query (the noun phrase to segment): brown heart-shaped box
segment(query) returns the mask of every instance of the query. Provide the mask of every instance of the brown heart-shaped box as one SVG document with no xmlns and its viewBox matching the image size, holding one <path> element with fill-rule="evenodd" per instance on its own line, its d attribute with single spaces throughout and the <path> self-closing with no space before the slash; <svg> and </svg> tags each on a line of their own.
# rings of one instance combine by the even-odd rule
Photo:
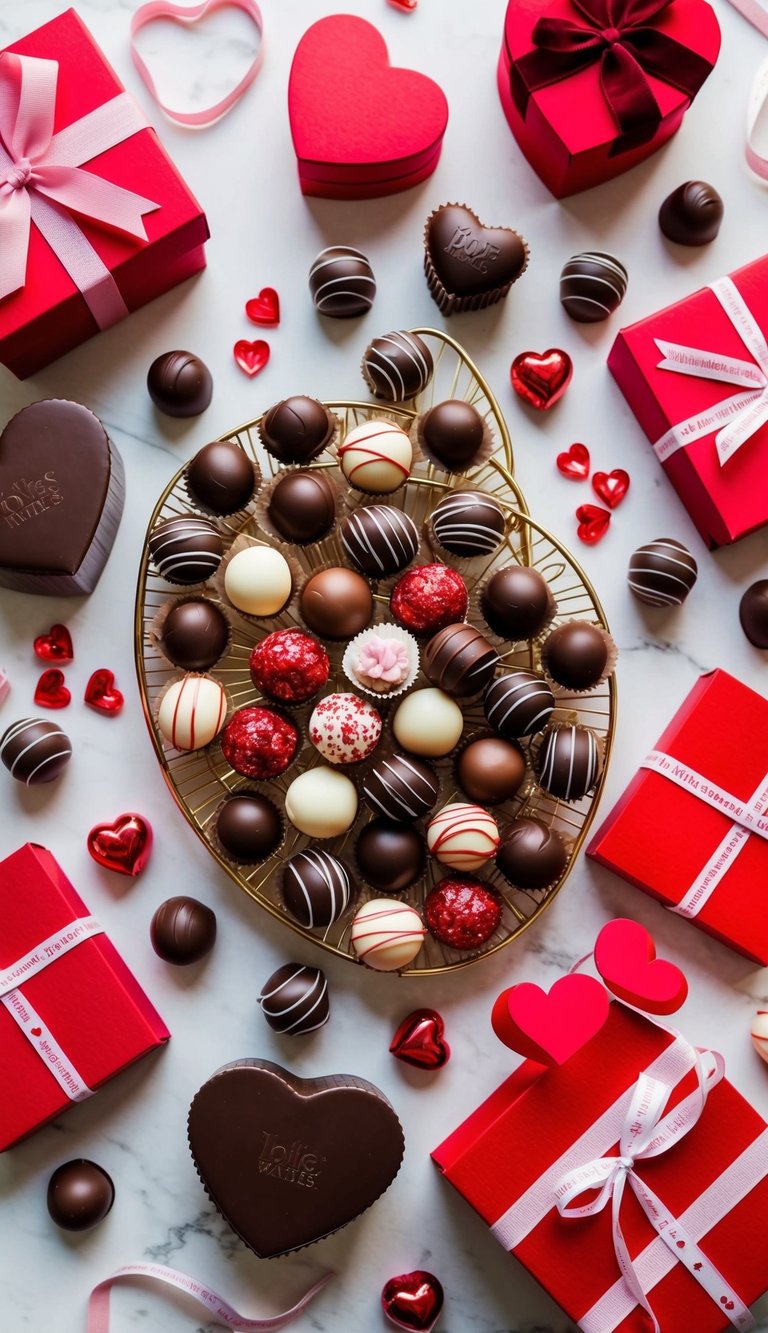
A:
<svg viewBox="0 0 768 1333">
<path fill-rule="evenodd" d="M 256 1255 L 266 1258 L 285 1254 L 325 1238 L 353 1221 L 384 1193 L 399 1171 L 404 1151 L 403 1131 L 395 1111 L 383 1093 L 367 1080 L 345 1074 L 303 1080 L 270 1061 L 247 1059 L 222 1067 L 201 1087 L 191 1103 L 188 1122 L 189 1142 L 195 1165 L 206 1192 L 230 1226 Z"/>
</svg>

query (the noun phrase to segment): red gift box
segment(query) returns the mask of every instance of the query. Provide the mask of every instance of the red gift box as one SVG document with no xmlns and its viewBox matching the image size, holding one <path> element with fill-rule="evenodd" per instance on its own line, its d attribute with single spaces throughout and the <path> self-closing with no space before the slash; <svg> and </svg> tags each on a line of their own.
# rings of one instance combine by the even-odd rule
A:
<svg viewBox="0 0 768 1333">
<path fill-rule="evenodd" d="M 763 257 L 618 333 L 607 364 L 701 535 L 711 548 L 731 543 L 768 522 L 768 488 L 764 482 L 768 453 L 768 407 L 760 395 L 768 381 L 768 353 L 764 331 L 768 329 L 768 256 Z M 730 434 L 740 441 L 735 449 L 729 441 Z"/>
<path fill-rule="evenodd" d="M 546 186 L 559 199 L 620 175 L 659 149 L 680 127 L 686 110 L 718 57 L 721 32 L 713 8 L 702 0 L 676 0 L 664 8 L 662 3 L 631 4 L 631 0 L 618 0 L 610 7 L 605 0 L 588 0 L 577 7 L 571 0 L 509 0 L 498 70 L 498 87 L 505 115 L 521 150 Z M 538 42 L 549 42 L 548 25 L 552 24 L 552 46 L 574 45 L 572 53 L 548 49 Z M 636 23 L 643 29 L 635 46 L 631 30 Z M 618 37 L 621 52 L 612 45 Z M 595 16 L 591 23 L 585 11 Z"/>
<path fill-rule="evenodd" d="M 588 855 L 694 922 L 698 926 L 762 965 L 768 964 L 768 923 L 765 912 L 765 881 L 768 874 L 768 818 L 760 812 L 768 807 L 768 700 L 720 669 L 702 675 L 659 739 L 650 760 L 655 767 L 641 767 L 589 845 Z M 730 731 L 734 724 L 738 730 L 738 744 Z M 671 765 L 653 755 L 669 757 Z"/>
<path fill-rule="evenodd" d="M 169 1039 L 168 1029 L 49 851 L 28 843 L 0 863 L 0 1080 L 5 1091 L 0 1106 L 0 1152 L 8 1148 L 102 1086 L 107 1080 Z"/>
<path fill-rule="evenodd" d="M 204 243 L 210 235 L 205 215 L 162 147 L 155 132 L 141 116 L 143 127 L 83 163 L 84 171 L 160 206 L 142 215 L 146 240 L 91 220 L 79 212 L 58 208 L 58 216 L 76 228 L 100 261 L 118 288 L 99 324 L 71 274 L 44 237 L 34 215 L 42 200 L 31 187 L 27 192 L 33 207 L 24 285 L 0 300 L 0 362 L 23 379 L 92 336 L 103 327 L 165 292 L 205 266 Z M 53 132 L 57 134 L 122 95 L 127 100 L 124 87 L 75 11 L 70 9 L 6 49 L 9 53 L 58 63 Z M 17 71 L 6 70 L 6 77 L 12 86 Z M 4 173 L 5 152 L 0 157 L 0 178 Z M 41 206 L 51 208 L 44 197 Z M 0 149 L 4 143 L 0 126 Z"/>
</svg>

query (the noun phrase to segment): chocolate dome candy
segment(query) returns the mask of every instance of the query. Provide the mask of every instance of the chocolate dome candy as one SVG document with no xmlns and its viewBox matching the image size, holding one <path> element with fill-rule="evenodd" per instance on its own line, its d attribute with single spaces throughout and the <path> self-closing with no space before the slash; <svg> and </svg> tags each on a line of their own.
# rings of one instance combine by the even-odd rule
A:
<svg viewBox="0 0 768 1333">
<path fill-rule="evenodd" d="M 260 993 L 259 1002 L 263 1015 L 271 1028 L 280 1034 L 305 1035 L 318 1029 L 326 1023 L 330 1015 L 327 979 L 320 969 L 289 962 L 276 970 L 266 982 Z"/>
<path fill-rule="evenodd" d="M 553 693 L 544 678 L 536 673 L 519 668 L 497 678 L 486 689 L 484 700 L 485 715 L 490 725 L 506 739 L 531 735 L 543 729 L 551 717 L 555 704 Z"/>
<path fill-rule="evenodd" d="M 370 586 L 361 575 L 352 570 L 341 567 L 331 567 L 311 576 L 303 587 L 300 598 L 301 615 L 309 628 L 322 637 L 336 641 L 350 639 L 367 627 L 373 617 L 374 605 Z"/>
<path fill-rule="evenodd" d="M 293 583 L 290 566 L 283 555 L 272 547 L 254 545 L 244 547 L 231 558 L 226 567 L 224 578 L 225 592 L 231 603 L 242 612 L 258 617 L 273 616 L 286 606 L 292 595 Z"/>
<path fill-rule="evenodd" d="M 271 407 L 261 419 L 258 429 L 261 441 L 267 451 L 280 462 L 286 464 L 304 464 L 310 462 L 326 448 L 333 437 L 336 427 L 336 420 L 330 411 L 319 401 L 308 396 L 296 395 L 281 401 Z"/>
<path fill-rule="evenodd" d="M 610 654 L 610 640 L 604 631 L 588 622 L 573 622 L 563 624 L 549 634 L 542 647 L 541 659 L 543 667 L 550 677 L 560 685 L 576 691 L 588 690 L 596 686 L 604 676 L 608 667 Z"/>
<path fill-rule="evenodd" d="M 462 472 L 472 465 L 485 445 L 486 429 L 482 416 L 472 404 L 460 399 L 453 399 L 437 404 L 420 417 L 418 425 L 418 439 L 428 454 L 448 472 Z"/>
<path fill-rule="evenodd" d="M 172 747 L 181 751 L 197 750 L 209 744 L 218 734 L 223 725 L 227 710 L 227 700 L 224 688 L 218 680 L 206 675 L 188 674 L 180 681 L 174 681 L 167 689 L 161 700 L 157 716 L 158 726 L 162 734 Z"/>
<path fill-rule="evenodd" d="M 267 508 L 268 519 L 278 535 L 285 540 L 300 545 L 306 545 L 318 541 L 329 532 L 334 523 L 336 502 L 334 487 L 324 473 L 318 469 L 304 469 L 287 472 L 277 480 L 271 492 Z"/>
<path fill-rule="evenodd" d="M 560 877 L 568 859 L 566 847 L 560 835 L 536 818 L 524 817 L 513 821 L 506 829 L 496 855 L 496 865 L 500 872 L 513 886 L 527 890 L 538 890 L 546 888 Z"/>
<path fill-rule="evenodd" d="M 405 331 L 391 333 L 374 339 L 365 351 L 361 367 L 364 380 L 375 397 L 390 402 L 402 402 L 412 398 L 424 390 L 431 380 L 434 368 L 433 358 L 427 345 L 418 335 Z"/>
<path fill-rule="evenodd" d="M 628 280 L 627 270 L 617 258 L 602 252 L 585 252 L 574 256 L 563 267 L 560 280 L 560 296 L 561 304 L 572 319 L 586 323 L 599 322 L 609 317 L 618 308 L 626 292 Z"/>
<path fill-rule="evenodd" d="M 763 579 L 755 582 L 747 589 L 740 600 L 739 611 L 740 624 L 745 635 L 753 646 L 760 649 L 768 649 L 768 579 Z"/>
<path fill-rule="evenodd" d="M 424 673 L 433 684 L 452 696 L 461 698 L 471 696 L 483 690 L 493 676 L 499 661 L 498 653 L 478 629 L 466 623 L 448 625 L 429 640 L 424 651 L 422 665 Z"/>
<path fill-rule="evenodd" d="M 205 583 L 217 570 L 223 554 L 224 547 L 221 535 L 213 523 L 207 519 L 189 515 L 169 519 L 154 529 L 149 537 L 148 544 L 151 557 L 159 575 L 171 584 L 190 585 Z"/>
<path fill-rule="evenodd" d="M 377 761 L 364 778 L 362 786 L 363 796 L 374 813 L 395 821 L 414 820 L 426 815 L 436 802 L 440 789 L 440 784 L 436 774 L 430 766 L 416 757 L 394 754 Z"/>
<path fill-rule="evenodd" d="M 327 695 L 318 702 L 311 715 L 308 726 L 308 735 L 311 742 L 328 762 L 335 765 L 357 764 L 367 758 L 377 746 L 381 735 L 382 723 L 380 714 L 372 704 L 352 692 L 338 692 Z"/>
<path fill-rule="evenodd" d="M 53 781 L 60 776 L 72 755 L 71 741 L 58 725 L 46 719 L 24 719 L 9 726 L 0 739 L 0 759 L 13 777 L 29 786 Z"/>
<path fill-rule="evenodd" d="M 308 848 L 292 857 L 284 867 L 282 878 L 282 895 L 286 907 L 301 924 L 310 929 L 330 926 L 344 914 L 352 898 L 352 887 L 346 867 L 339 859 L 324 850 Z"/>
<path fill-rule="evenodd" d="M 659 226 L 664 235 L 671 241 L 688 246 L 698 246 L 710 243 L 718 235 L 724 214 L 724 207 L 722 198 L 714 187 L 703 181 L 693 180 L 682 184 L 665 199 L 659 211 Z"/>
<path fill-rule="evenodd" d="M 283 830 L 280 814 L 272 801 L 258 792 L 242 792 L 228 796 L 220 808 L 216 817 L 215 830 L 221 846 L 232 859 L 245 864 L 256 864 L 273 854 L 282 840 Z"/>
<path fill-rule="evenodd" d="M 256 476 L 253 463 L 243 449 L 232 442 L 217 440 L 206 445 L 196 454 L 187 467 L 187 488 L 192 499 L 216 514 L 225 515 L 232 514 L 245 507 L 252 498 L 256 484 Z"/>
<path fill-rule="evenodd" d="M 471 741 L 461 751 L 456 766 L 457 778 L 462 789 L 471 800 L 483 805 L 495 805 L 505 801 L 515 795 L 524 780 L 526 773 L 526 760 L 521 748 L 513 741 L 505 740 L 497 736 L 484 736 Z"/>
<path fill-rule="evenodd" d="M 413 455 L 410 438 L 400 427 L 389 421 L 370 420 L 349 431 L 337 451 L 340 466 L 345 477 L 352 487 L 375 494 L 388 494 L 399 488 L 409 478 Z"/>
<path fill-rule="evenodd" d="M 357 507 L 340 525 L 341 542 L 347 556 L 360 572 L 371 578 L 382 578 L 401 571 L 416 557 L 419 545 L 419 532 L 411 517 L 391 505 L 379 504 Z"/>
<path fill-rule="evenodd" d="M 338 318 L 349 318 L 365 313 L 373 303 L 376 291 L 376 282 L 369 260 L 356 248 L 345 246 L 330 246 L 320 252 L 310 269 L 309 286 L 315 308 L 321 314 Z"/>
<path fill-rule="evenodd" d="M 176 603 L 165 618 L 158 640 L 162 652 L 171 663 L 188 671 L 205 672 L 219 660 L 226 650 L 229 640 L 229 627 L 225 616 L 216 604 L 205 598 L 193 598 Z"/>
<path fill-rule="evenodd" d="M 408 823 L 379 817 L 373 819 L 363 828 L 358 837 L 355 852 L 357 865 L 363 879 L 377 891 L 389 894 L 401 893 L 422 877 L 426 862 L 426 851 L 422 835 Z"/>
<path fill-rule="evenodd" d="M 432 532 L 439 543 L 452 554 L 467 558 L 492 554 L 500 545 L 505 529 L 505 519 L 502 510 L 494 499 L 480 492 L 470 492 L 451 493 L 439 501 L 432 514 L 431 521 Z"/>
<path fill-rule="evenodd" d="M 297 829 L 309 837 L 322 839 L 335 837 L 347 831 L 355 821 L 358 807 L 357 791 L 353 782 L 335 768 L 324 765 L 308 769 L 293 780 L 288 788 L 285 798 L 285 811 L 288 818 Z"/>
<path fill-rule="evenodd" d="M 357 958 L 375 970 L 394 971 L 404 967 L 414 959 L 420 950 L 426 932 L 422 921 L 416 910 L 404 902 L 383 898 L 366 901 L 354 917 L 350 934 L 350 940 Z"/>
<path fill-rule="evenodd" d="M 50 1177 L 47 1190 L 47 1209 L 52 1220 L 61 1229 L 74 1232 L 86 1231 L 99 1224 L 109 1213 L 114 1203 L 115 1189 L 112 1179 L 104 1169 L 96 1163 L 86 1159 L 75 1159 L 59 1166 Z"/>
<path fill-rule="evenodd" d="M 187 351 L 175 350 L 161 355 L 152 362 L 147 375 L 147 389 L 156 408 L 167 415 L 178 418 L 185 418 L 201 414 L 210 405 L 213 389 L 213 381 L 207 366 L 195 355 Z"/>
<path fill-rule="evenodd" d="M 396 739 L 403 748 L 416 754 L 429 757 L 438 757 L 448 754 L 455 747 L 463 731 L 464 717 L 460 708 L 452 698 L 438 688 L 416 690 L 408 695 L 398 706 L 393 718 L 392 727 Z"/>
<path fill-rule="evenodd" d="M 580 726 L 560 726 L 547 733 L 543 739 L 535 761 L 536 774 L 543 789 L 554 796 L 567 801 L 577 801 L 590 791 L 598 779 L 602 765 L 597 739 L 592 731 Z"/>
<path fill-rule="evenodd" d="M 427 220 L 424 239 L 425 251 L 425 271 L 430 292 L 444 314 L 484 308 L 503 299 L 512 285 L 524 272 L 528 261 L 528 246 L 514 229 L 503 227 L 486 227 L 472 210 L 463 205 L 449 204 L 437 208 Z"/>
<path fill-rule="evenodd" d="M 152 946 L 157 955 L 166 962 L 176 965 L 188 965 L 199 961 L 212 950 L 216 937 L 216 917 L 211 909 L 194 898 L 179 896 L 166 900 L 156 911 L 151 921 L 150 934 Z"/>
<path fill-rule="evenodd" d="M 538 570 L 524 566 L 510 565 L 495 572 L 484 586 L 481 595 L 481 609 L 488 626 L 500 637 L 513 641 L 530 638 L 540 632 L 550 622 L 556 611 L 556 605 L 548 584 Z"/>
<path fill-rule="evenodd" d="M 444 806 L 430 822 L 427 828 L 427 840 L 430 853 L 444 864 L 457 870 L 468 872 L 476 869 L 495 854 L 499 841 L 498 827 L 492 815 L 477 804 L 455 802 Z"/>
<path fill-rule="evenodd" d="M 628 582 L 630 590 L 639 601 L 652 607 L 668 607 L 682 604 L 696 583 L 698 568 L 694 558 L 683 544 L 671 538 L 661 538 L 640 547 L 632 555 L 629 563 Z"/>
</svg>

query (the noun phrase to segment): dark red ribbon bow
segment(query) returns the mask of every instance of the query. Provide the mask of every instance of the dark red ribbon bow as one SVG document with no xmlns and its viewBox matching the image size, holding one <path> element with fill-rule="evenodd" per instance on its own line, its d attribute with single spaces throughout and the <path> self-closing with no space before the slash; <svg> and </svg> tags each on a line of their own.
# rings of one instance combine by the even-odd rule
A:
<svg viewBox="0 0 768 1333">
<path fill-rule="evenodd" d="M 661 120 L 661 113 L 647 76 L 651 75 L 686 93 L 692 101 L 713 67 L 710 62 L 652 25 L 675 0 L 571 0 L 583 20 L 545 17 L 538 19 L 531 36 L 536 49 L 512 61 L 512 94 L 522 115 L 533 92 L 567 78 L 599 61 L 601 90 L 622 133 L 622 147 L 645 142 L 653 136 Z"/>
</svg>

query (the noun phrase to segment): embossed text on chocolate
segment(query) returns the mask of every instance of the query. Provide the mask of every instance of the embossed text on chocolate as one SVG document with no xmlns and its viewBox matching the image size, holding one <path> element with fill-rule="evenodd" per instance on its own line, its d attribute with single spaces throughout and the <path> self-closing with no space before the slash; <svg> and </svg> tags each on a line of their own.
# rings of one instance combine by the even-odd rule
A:
<svg viewBox="0 0 768 1333">
<path fill-rule="evenodd" d="M 258 1162 L 259 1172 L 274 1178 L 309 1189 L 316 1187 L 321 1168 L 319 1164 L 326 1159 L 308 1150 L 309 1145 L 296 1139 L 289 1145 L 280 1142 L 278 1135 L 262 1131 L 263 1142 Z"/>
<path fill-rule="evenodd" d="M 59 483 L 53 471 L 47 471 L 43 476 L 35 480 L 21 478 L 10 487 L 7 492 L 0 492 L 0 516 L 8 527 L 16 528 L 42 514 L 61 503 L 63 499 Z"/>
<path fill-rule="evenodd" d="M 489 242 L 474 236 L 470 227 L 458 225 L 451 240 L 445 248 L 445 252 L 459 261 L 467 264 L 479 272 L 484 274 L 488 272 L 489 267 L 499 255 L 499 247 Z"/>
</svg>

